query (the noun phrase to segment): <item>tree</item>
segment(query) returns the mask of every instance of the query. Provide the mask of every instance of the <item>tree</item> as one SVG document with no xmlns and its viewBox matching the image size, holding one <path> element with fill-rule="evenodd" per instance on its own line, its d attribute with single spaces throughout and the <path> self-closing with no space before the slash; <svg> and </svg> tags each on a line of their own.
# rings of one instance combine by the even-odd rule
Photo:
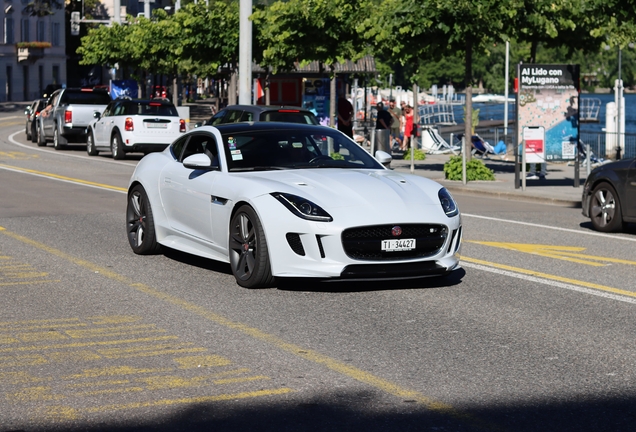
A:
<svg viewBox="0 0 636 432">
<path fill-rule="evenodd" d="M 502 42 L 509 39 L 517 12 L 517 8 L 522 4 L 520 0 L 457 0 L 450 2 L 446 0 L 387 0 L 377 5 L 376 13 L 367 16 L 361 23 L 358 28 L 366 37 L 375 41 L 377 49 L 381 50 L 396 62 L 413 64 L 422 58 L 435 61 L 460 52 L 464 55 L 466 99 L 465 153 L 470 156 L 472 114 L 473 54 L 488 55 L 493 43 Z M 370 4 L 376 3 L 369 0 Z"/>
<path fill-rule="evenodd" d="M 257 9 L 252 16 L 257 32 L 257 39 L 263 47 L 261 64 L 272 68 L 274 73 L 279 70 L 289 71 L 295 69 L 298 65 L 316 61 L 321 65 L 326 64 L 330 69 L 332 81 L 331 90 L 331 124 L 334 125 L 335 99 L 335 78 L 334 67 L 337 62 L 343 63 L 348 60 L 355 61 L 364 56 L 368 51 L 368 46 L 352 24 L 359 18 L 360 11 L 364 6 L 363 0 L 290 0 L 273 2 L 269 7 Z"/>
</svg>

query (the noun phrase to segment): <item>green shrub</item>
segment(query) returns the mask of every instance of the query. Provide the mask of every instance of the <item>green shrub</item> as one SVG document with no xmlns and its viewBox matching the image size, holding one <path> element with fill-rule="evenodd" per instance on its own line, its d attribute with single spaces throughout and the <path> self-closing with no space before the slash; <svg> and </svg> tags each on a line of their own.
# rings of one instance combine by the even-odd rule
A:
<svg viewBox="0 0 636 432">
<path fill-rule="evenodd" d="M 495 180 L 494 172 L 484 165 L 483 161 L 473 158 L 468 162 L 466 164 L 466 177 L 467 181 L 471 181 L 482 180 L 491 181 Z M 462 180 L 462 155 L 452 156 L 444 165 L 445 178 L 449 180 Z"/>
<path fill-rule="evenodd" d="M 426 158 L 426 154 L 420 149 L 416 149 L 414 150 L 413 159 L 416 160 L 425 160 Z M 404 153 L 403 158 L 403 159 L 408 160 L 412 159 L 411 158 L 411 151 L 413 151 L 413 147 Z"/>
</svg>

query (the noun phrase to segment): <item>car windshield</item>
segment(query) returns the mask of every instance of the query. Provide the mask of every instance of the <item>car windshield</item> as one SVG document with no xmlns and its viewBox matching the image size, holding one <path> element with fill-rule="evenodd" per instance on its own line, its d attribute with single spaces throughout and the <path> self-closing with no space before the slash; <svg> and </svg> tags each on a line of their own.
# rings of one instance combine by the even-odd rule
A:
<svg viewBox="0 0 636 432">
<path fill-rule="evenodd" d="M 260 114 L 260 121 L 277 122 L 282 122 L 306 124 L 315 125 L 319 124 L 314 115 L 310 112 L 305 112 L 297 110 L 277 110 L 273 111 L 267 111 Z"/>
<path fill-rule="evenodd" d="M 223 135 L 224 150 L 230 171 L 244 171 L 286 169 L 319 168 L 349 168 L 382 169 L 381 165 L 357 144 L 342 133 L 327 129 L 321 132 L 314 129 L 296 130 L 292 129 L 239 132 Z"/>
</svg>

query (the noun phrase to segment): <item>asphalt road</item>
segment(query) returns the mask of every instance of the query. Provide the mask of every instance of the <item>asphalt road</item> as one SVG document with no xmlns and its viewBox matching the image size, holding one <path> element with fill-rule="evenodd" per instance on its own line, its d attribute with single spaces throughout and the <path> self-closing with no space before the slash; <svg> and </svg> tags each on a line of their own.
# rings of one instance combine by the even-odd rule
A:
<svg viewBox="0 0 636 432">
<path fill-rule="evenodd" d="M 473 196 L 456 196 L 464 217 L 463 269 L 446 279 L 356 284 L 296 282 L 268 290 L 244 290 L 235 283 L 228 266 L 175 252 L 154 256 L 134 256 L 124 233 L 125 187 L 139 157 L 119 162 L 104 156 L 89 158 L 81 147 L 58 151 L 26 142 L 21 112 L 0 115 L 0 431 L 235 431 L 240 430 L 271 431 L 629 431 L 636 422 L 635 330 L 636 286 L 636 235 L 632 233 L 606 235 L 594 233 L 578 209 Z"/>
</svg>

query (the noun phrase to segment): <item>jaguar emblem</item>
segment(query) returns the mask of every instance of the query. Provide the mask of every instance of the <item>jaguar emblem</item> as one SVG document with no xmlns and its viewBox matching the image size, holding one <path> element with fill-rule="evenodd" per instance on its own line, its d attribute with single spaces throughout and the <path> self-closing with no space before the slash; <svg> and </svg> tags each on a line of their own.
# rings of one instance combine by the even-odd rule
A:
<svg viewBox="0 0 636 432">
<path fill-rule="evenodd" d="M 391 232 L 394 237 L 398 237 L 398 236 L 402 235 L 402 228 L 399 226 L 394 226 L 391 231 Z"/>
</svg>

